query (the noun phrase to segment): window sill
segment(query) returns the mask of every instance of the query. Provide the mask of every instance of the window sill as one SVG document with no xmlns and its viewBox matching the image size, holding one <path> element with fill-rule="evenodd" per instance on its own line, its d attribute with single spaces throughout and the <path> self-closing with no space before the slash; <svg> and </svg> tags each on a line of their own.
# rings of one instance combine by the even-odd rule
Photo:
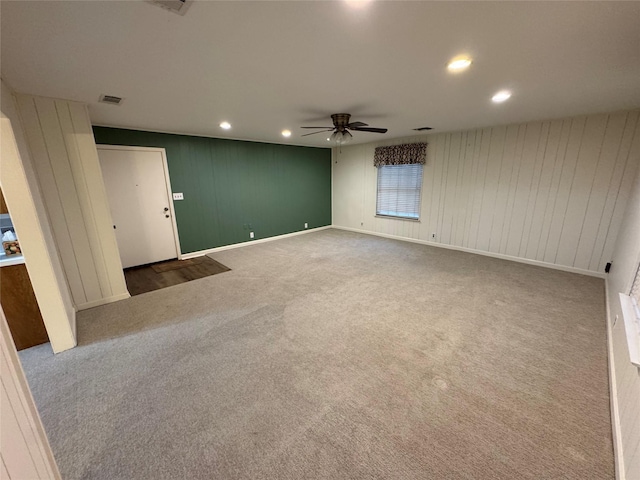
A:
<svg viewBox="0 0 640 480">
<path fill-rule="evenodd" d="M 623 318 L 631 363 L 640 368 L 640 320 L 637 316 L 635 307 L 630 296 L 621 293 L 619 294 L 622 310 Z"/>
<path fill-rule="evenodd" d="M 373 216 L 376 218 L 392 219 L 408 221 L 420 223 L 420 219 L 419 218 L 417 219 L 405 217 L 388 215 L 383 215 L 377 214 Z"/>
</svg>

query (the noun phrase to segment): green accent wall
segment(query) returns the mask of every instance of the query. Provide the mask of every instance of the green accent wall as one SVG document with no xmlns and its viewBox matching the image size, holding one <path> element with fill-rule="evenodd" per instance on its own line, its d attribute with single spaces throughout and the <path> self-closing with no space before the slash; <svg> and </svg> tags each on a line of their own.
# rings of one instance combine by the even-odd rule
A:
<svg viewBox="0 0 640 480">
<path fill-rule="evenodd" d="M 159 133 L 95 126 L 93 130 L 97 144 L 155 147 L 165 148 L 172 191 L 184 193 L 184 200 L 174 201 L 178 229 L 182 254 L 233 244 L 250 241 L 249 232 L 254 231 L 255 240 L 305 230 L 304 223 L 310 228 L 331 225 L 331 150 L 327 149 L 262 143 Z"/>
</svg>

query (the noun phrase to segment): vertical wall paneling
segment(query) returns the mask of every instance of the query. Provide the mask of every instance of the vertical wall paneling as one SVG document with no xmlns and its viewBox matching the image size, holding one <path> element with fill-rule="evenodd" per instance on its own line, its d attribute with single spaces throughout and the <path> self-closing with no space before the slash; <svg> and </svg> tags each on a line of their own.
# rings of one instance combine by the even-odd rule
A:
<svg viewBox="0 0 640 480">
<path fill-rule="evenodd" d="M 491 251 L 491 242 L 493 229 L 493 225 L 495 221 L 496 201 L 497 197 L 499 182 L 501 178 L 502 162 L 506 132 L 506 127 L 491 129 L 491 137 L 489 141 L 489 147 L 487 155 L 487 166 L 483 189 L 484 191 L 481 208 L 480 225 L 476 248 Z"/>
<path fill-rule="evenodd" d="M 61 478 L 33 400 L 4 316 L 0 309 L 0 386 L 0 416 L 2 420 L 2 428 L 0 428 L 0 462 L 2 466 L 0 478 L 7 479 L 57 479 Z"/>
<path fill-rule="evenodd" d="M 611 134 L 605 133 L 602 138 L 593 178 L 580 235 L 580 241 L 577 248 L 574 264 L 580 268 L 589 269 L 592 263 L 599 228 L 603 218 L 602 216 L 611 179 L 615 168 L 615 164 L 622 137 L 627 115 L 610 115 L 607 121 L 606 132 L 611 131 Z"/>
<path fill-rule="evenodd" d="M 564 169 L 564 163 L 570 130 L 572 123 L 571 119 L 562 121 L 559 141 L 555 151 L 555 158 L 553 164 L 553 170 L 551 174 L 551 182 L 547 196 L 545 209 L 538 247 L 538 251 L 536 255 L 536 260 L 545 261 L 545 256 L 551 235 L 555 210 L 558 198 L 558 192 L 560 188 L 560 182 L 562 178 L 562 173 Z"/>
<path fill-rule="evenodd" d="M 533 228 L 536 206 L 538 202 L 539 193 L 545 154 L 549 136 L 549 132 L 550 122 L 544 122 L 541 126 L 540 134 L 538 138 L 537 146 L 535 152 L 535 161 L 531 181 L 529 185 L 526 212 L 525 216 L 523 233 L 521 239 L 518 256 L 527 256 L 529 245 L 535 243 L 531 241 L 531 233 Z"/>
<path fill-rule="evenodd" d="M 16 95 L 20 114 L 49 215 L 64 270 L 76 309 L 83 309 L 128 297 L 114 234 L 112 229 L 108 205 L 91 128 L 85 106 L 80 103 L 26 95 Z"/>
<path fill-rule="evenodd" d="M 104 259 L 95 248 L 90 247 L 100 244 L 100 237 L 97 231 L 89 189 L 86 181 L 87 177 L 77 142 L 68 103 L 63 101 L 54 101 L 55 112 L 61 131 L 60 137 L 64 143 L 71 173 L 71 177 L 77 193 L 77 205 L 79 206 L 82 220 L 81 230 L 86 233 L 87 239 L 86 243 L 89 248 L 88 254 L 91 258 L 84 262 L 86 266 L 96 273 L 97 291 L 94 298 L 110 297 L 112 292 L 108 279 Z M 80 201 L 81 197 L 85 201 Z"/>
<path fill-rule="evenodd" d="M 497 184 L 495 204 L 493 209 L 492 224 L 489 251 L 496 253 L 501 253 L 503 248 L 501 243 L 502 233 L 505 226 L 505 217 L 508 205 L 508 201 L 510 180 L 513 173 L 513 162 L 504 159 L 513 158 L 518 134 L 518 128 L 514 126 L 510 126 L 506 128 L 502 149 L 500 153 L 500 171 Z"/>
<path fill-rule="evenodd" d="M 620 228 L 625 206 L 627 202 L 630 189 L 638 168 L 637 153 L 640 148 L 640 112 L 637 111 L 630 115 L 620 147 L 620 177 L 616 177 L 616 172 L 614 172 L 614 181 L 610 186 L 610 192 L 615 193 L 613 203 L 613 210 L 609 217 L 609 223 L 600 262 L 600 267 L 611 259 L 617 232 Z M 618 164 L 615 169 L 618 171 Z M 617 184 L 615 180 L 619 180 Z"/>
<path fill-rule="evenodd" d="M 515 195 L 517 190 L 517 181 L 519 174 L 522 161 L 522 155 L 525 135 L 527 130 L 526 125 L 517 126 L 517 136 L 515 136 L 515 143 L 512 145 L 513 149 L 512 153 L 509 147 L 505 150 L 510 154 L 508 163 L 512 164 L 511 172 L 508 178 L 508 183 L 507 206 L 504 217 L 502 233 L 500 237 L 500 254 L 506 254 L 508 245 L 509 233 L 511 226 L 511 220 L 513 217 Z"/>
<path fill-rule="evenodd" d="M 602 273 L 605 263 L 609 261 L 632 181 L 639 164 L 640 139 L 638 119 L 639 112 L 635 110 L 473 130 L 453 133 L 438 133 L 361 145 L 347 146 L 335 152 L 337 162 L 334 166 L 334 225 L 440 244 L 553 265 L 578 271 Z M 387 218 L 375 218 L 375 167 L 361 175 L 362 167 L 371 165 L 375 146 L 424 141 L 428 143 L 419 223 Z M 360 212 L 357 219 L 348 212 Z"/>
<path fill-rule="evenodd" d="M 18 107 L 36 171 L 49 215 L 54 236 L 58 245 L 62 246 L 59 250 L 67 281 L 69 285 L 74 303 L 83 303 L 87 301 L 79 269 L 74 257 L 72 246 L 71 236 L 60 197 L 58 192 L 59 188 L 54 175 L 49 156 L 40 127 L 40 122 L 35 107 L 34 98 L 18 95 L 17 100 Z"/>
<path fill-rule="evenodd" d="M 86 187 L 86 195 L 82 204 L 91 205 L 87 215 L 87 227 L 91 232 L 93 245 L 100 246 L 92 249 L 101 287 L 106 297 L 117 298 L 127 295 L 126 284 L 120 263 L 113 259 L 119 259 L 117 241 L 113 231 L 110 209 L 101 170 L 92 128 L 86 105 L 75 102 L 64 102 L 69 111 L 72 129 L 66 137 L 70 143 L 74 143 L 79 154 L 83 174 L 82 179 Z"/>
<path fill-rule="evenodd" d="M 546 235 L 542 234 L 545 230 L 544 226 L 550 199 L 551 186 L 556 168 L 557 154 L 559 144 L 562 131 L 563 121 L 552 121 L 547 124 L 547 132 L 545 140 L 544 148 L 541 153 L 542 157 L 540 163 L 540 171 L 537 185 L 533 212 L 531 221 L 530 234 L 525 252 L 525 256 L 529 258 L 534 258 L 538 260 L 538 253 L 541 247 L 541 243 L 546 240 Z"/>
<path fill-rule="evenodd" d="M 570 258 L 571 252 L 559 257 L 559 252 L 565 253 L 567 248 L 561 249 L 561 242 L 563 239 L 563 231 L 565 234 L 565 243 L 576 239 L 576 232 L 573 230 L 566 230 L 564 227 L 567 214 L 572 193 L 575 193 L 574 186 L 574 180 L 578 161 L 578 157 L 586 123 L 586 117 L 578 118 L 572 120 L 567 146 L 564 151 L 564 158 L 559 187 L 557 192 L 550 233 L 546 248 L 545 261 L 562 264 L 563 261 L 568 262 Z M 570 222 L 575 222 L 575 219 L 571 219 Z"/>
<path fill-rule="evenodd" d="M 607 123 L 607 115 L 596 115 L 587 118 L 576 154 L 576 164 L 571 184 L 567 206 L 563 219 L 559 245 L 557 253 L 556 262 L 566 265 L 575 265 L 575 258 L 580 239 L 582 228 L 585 218 L 586 209 L 592 193 L 591 188 Z"/>
<path fill-rule="evenodd" d="M 0 81 L 0 99 L 2 110 L 0 122 L 2 168 L 0 170 L 0 180 L 12 219 L 20 240 L 27 268 L 49 337 L 53 351 L 58 352 L 74 347 L 76 331 L 75 312 L 68 285 L 65 279 L 53 234 L 25 136 L 15 100 L 13 94 L 4 82 Z"/>
<path fill-rule="evenodd" d="M 39 122 L 48 156 L 53 172 L 69 233 L 70 245 L 58 244 L 63 248 L 71 248 L 73 252 L 79 271 L 87 302 L 94 301 L 100 298 L 102 294 L 96 272 L 90 243 L 85 225 L 78 195 L 78 186 L 75 181 L 71 167 L 69 156 L 64 140 L 55 104 L 53 99 L 33 97 Z"/>
</svg>

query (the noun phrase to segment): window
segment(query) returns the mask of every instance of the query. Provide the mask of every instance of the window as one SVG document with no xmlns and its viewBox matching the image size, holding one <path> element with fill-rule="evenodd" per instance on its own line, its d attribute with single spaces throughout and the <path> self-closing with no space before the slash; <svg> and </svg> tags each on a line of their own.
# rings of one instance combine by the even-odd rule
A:
<svg viewBox="0 0 640 480">
<path fill-rule="evenodd" d="M 419 220 L 422 179 L 423 175 L 423 164 L 404 164 L 402 165 L 378 165 L 377 199 L 376 215 L 389 216 L 415 220 Z"/>
</svg>

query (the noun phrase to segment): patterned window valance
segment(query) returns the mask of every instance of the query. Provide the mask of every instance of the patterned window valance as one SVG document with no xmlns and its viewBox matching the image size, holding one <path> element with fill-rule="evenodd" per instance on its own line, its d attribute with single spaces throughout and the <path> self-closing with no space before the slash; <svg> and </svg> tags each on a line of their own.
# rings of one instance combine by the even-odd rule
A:
<svg viewBox="0 0 640 480">
<path fill-rule="evenodd" d="M 381 147 L 375 148 L 374 162 L 374 166 L 393 165 L 418 164 L 426 164 L 426 153 L 427 143 L 413 143 L 411 144 L 405 144 Z"/>
</svg>

